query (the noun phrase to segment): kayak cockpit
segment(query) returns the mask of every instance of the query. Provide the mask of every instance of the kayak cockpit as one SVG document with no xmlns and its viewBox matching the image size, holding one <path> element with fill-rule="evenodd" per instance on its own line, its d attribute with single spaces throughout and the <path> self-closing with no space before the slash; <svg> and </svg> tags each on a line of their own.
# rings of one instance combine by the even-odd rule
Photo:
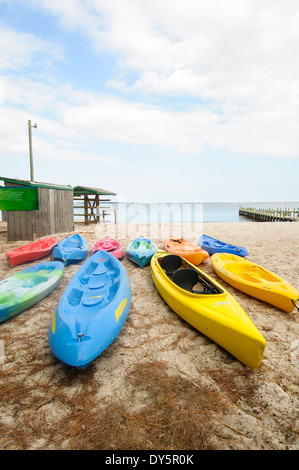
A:
<svg viewBox="0 0 299 470">
<path fill-rule="evenodd" d="M 162 269 L 170 280 L 179 287 L 194 294 L 203 294 L 210 295 L 221 294 L 224 292 L 200 271 L 193 266 L 184 259 L 177 255 L 166 255 L 168 256 L 159 257 L 158 261 Z"/>
</svg>

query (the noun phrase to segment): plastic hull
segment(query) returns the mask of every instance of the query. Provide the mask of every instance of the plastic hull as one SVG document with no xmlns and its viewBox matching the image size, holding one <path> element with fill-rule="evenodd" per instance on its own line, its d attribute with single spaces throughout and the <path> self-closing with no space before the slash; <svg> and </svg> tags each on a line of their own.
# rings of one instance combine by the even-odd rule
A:
<svg viewBox="0 0 299 470">
<path fill-rule="evenodd" d="M 51 262 L 39 263 L 19 272 L 0 282 L 0 323 L 22 312 L 37 303 L 53 291 L 60 282 L 63 274 L 64 268 L 63 262 Z"/>
<path fill-rule="evenodd" d="M 11 267 L 13 267 L 24 263 L 41 259 L 51 254 L 53 248 L 58 242 L 56 238 L 52 237 L 48 237 L 23 246 L 6 252 L 6 256 Z"/>
<path fill-rule="evenodd" d="M 222 347 L 249 368 L 254 369 L 260 365 L 266 345 L 266 342 L 262 335 L 236 300 L 219 284 L 196 267 L 191 265 L 208 283 L 214 286 L 215 290 L 219 290 L 217 294 L 197 294 L 184 290 L 173 282 L 164 271 L 159 262 L 159 258 L 170 255 L 167 253 L 159 251 L 153 257 L 151 261 L 151 272 L 154 283 L 162 297 L 170 307 L 174 311 L 187 322 L 199 331 Z"/>
<path fill-rule="evenodd" d="M 244 257 L 248 255 L 248 252 L 246 248 L 240 246 L 229 244 L 206 235 L 202 235 L 198 241 L 198 245 L 207 252 L 211 255 L 218 253 L 229 253 Z"/>
<path fill-rule="evenodd" d="M 56 357 L 66 364 L 79 368 L 85 368 L 111 344 L 121 331 L 127 317 L 130 305 L 131 295 L 131 289 L 129 279 L 123 265 L 112 255 L 104 251 L 98 251 L 91 256 L 80 268 L 70 282 L 62 296 L 50 323 L 48 335 L 50 348 Z"/>
<path fill-rule="evenodd" d="M 88 245 L 84 238 L 78 234 L 74 234 L 66 238 L 60 242 L 53 248 L 52 253 L 52 258 L 63 261 L 67 265 L 73 263 L 77 263 L 83 261 L 86 257 L 88 253 Z"/>
<path fill-rule="evenodd" d="M 133 262 L 142 268 L 143 268 L 149 264 L 151 259 L 153 255 L 158 249 L 156 245 L 150 240 L 146 238 L 142 237 L 138 237 L 128 244 L 126 248 L 126 253 L 128 258 Z"/>
<path fill-rule="evenodd" d="M 181 239 L 167 239 L 164 243 L 165 250 L 171 253 L 176 254 L 182 257 L 191 263 L 195 265 L 199 265 L 204 261 L 209 258 L 209 253 L 206 251 L 188 241 Z"/>
<path fill-rule="evenodd" d="M 120 243 L 113 239 L 109 237 L 106 237 L 96 242 L 92 249 L 91 255 L 95 253 L 97 251 L 103 250 L 109 252 L 113 255 L 118 259 L 122 259 L 124 255 L 123 249 L 120 244 Z"/>
<path fill-rule="evenodd" d="M 237 289 L 251 296 L 268 303 L 288 313 L 292 312 L 298 300 L 298 292 L 291 284 L 272 272 L 248 260 L 238 256 L 223 253 L 213 255 L 211 258 L 212 265 L 218 276 Z"/>
</svg>

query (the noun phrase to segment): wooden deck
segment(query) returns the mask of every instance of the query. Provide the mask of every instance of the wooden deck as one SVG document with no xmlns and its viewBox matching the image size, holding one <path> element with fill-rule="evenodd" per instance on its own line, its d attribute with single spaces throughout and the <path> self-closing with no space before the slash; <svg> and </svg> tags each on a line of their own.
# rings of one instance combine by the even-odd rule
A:
<svg viewBox="0 0 299 470">
<path fill-rule="evenodd" d="M 299 222 L 299 210 L 297 209 L 289 210 L 291 209 L 279 209 L 245 208 L 241 206 L 239 208 L 239 215 L 246 216 L 258 221 L 270 221 L 274 222 L 278 221 L 285 222 Z"/>
<path fill-rule="evenodd" d="M 116 196 L 116 193 L 99 188 L 94 188 L 79 186 L 74 187 L 74 218 L 84 218 L 85 225 L 92 223 L 106 222 L 110 221 L 116 223 L 116 213 L 114 209 L 105 203 L 112 201 L 111 199 L 103 196 Z M 79 213 L 75 212 L 79 209 Z M 82 208 L 84 212 L 82 215 Z"/>
</svg>

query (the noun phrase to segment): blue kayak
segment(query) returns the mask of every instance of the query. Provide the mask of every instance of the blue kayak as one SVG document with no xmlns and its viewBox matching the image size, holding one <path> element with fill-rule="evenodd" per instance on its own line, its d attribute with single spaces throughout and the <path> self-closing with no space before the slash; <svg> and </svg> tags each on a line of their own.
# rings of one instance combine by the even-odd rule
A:
<svg viewBox="0 0 299 470">
<path fill-rule="evenodd" d="M 126 254 L 130 260 L 138 265 L 142 268 L 149 264 L 152 257 L 158 248 L 152 241 L 146 238 L 142 237 L 138 237 L 128 244 L 126 248 Z"/>
<path fill-rule="evenodd" d="M 16 273 L 0 282 L 0 323 L 20 313 L 34 305 L 52 292 L 61 281 L 64 270 L 64 264 L 59 261 L 53 261 L 36 264 Z"/>
<path fill-rule="evenodd" d="M 59 302 L 50 324 L 48 334 L 49 344 L 52 351 L 57 358 L 64 363 L 79 369 L 84 369 L 111 344 L 121 331 L 127 317 L 130 306 L 131 296 L 131 288 L 128 276 L 120 261 L 114 256 L 108 252 L 102 250 L 96 252 L 84 263 L 73 277 L 64 292 Z"/>
<path fill-rule="evenodd" d="M 88 245 L 84 238 L 82 238 L 79 234 L 75 234 L 66 238 L 53 247 L 51 255 L 53 259 L 59 260 L 63 261 L 65 265 L 80 262 L 85 259 L 88 253 Z"/>
<path fill-rule="evenodd" d="M 248 255 L 248 252 L 246 248 L 239 246 L 229 244 L 203 234 L 198 241 L 198 245 L 207 252 L 211 255 L 215 253 L 219 253 L 223 252 L 225 253 L 229 253 L 243 257 Z"/>
</svg>

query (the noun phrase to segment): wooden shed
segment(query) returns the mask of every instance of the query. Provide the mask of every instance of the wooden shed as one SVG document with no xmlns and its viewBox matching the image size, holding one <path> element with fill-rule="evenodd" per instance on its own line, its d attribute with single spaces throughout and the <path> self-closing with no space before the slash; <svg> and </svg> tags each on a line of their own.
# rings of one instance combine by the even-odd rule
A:
<svg viewBox="0 0 299 470">
<path fill-rule="evenodd" d="M 59 186 L 54 184 L 35 182 L 24 180 L 0 177 L 0 181 L 4 181 L 5 187 L 10 187 L 37 188 L 38 194 L 38 210 L 7 210 L 4 217 L 7 222 L 7 237 L 8 241 L 25 240 L 32 240 L 53 234 L 63 232 L 69 232 L 74 230 L 73 201 L 73 187 L 68 185 L 64 186 Z"/>
<path fill-rule="evenodd" d="M 115 223 L 116 221 L 116 217 L 114 209 L 108 206 L 107 203 L 111 201 L 111 198 L 107 196 L 116 196 L 116 193 L 111 191 L 99 188 L 95 188 L 80 186 L 76 186 L 74 189 L 74 217 L 84 217 L 84 221 L 85 225 L 92 223 L 104 222 L 107 215 L 111 212 L 113 212 L 113 217 Z M 80 209 L 84 209 L 83 215 Z M 79 214 L 75 211 L 79 209 Z"/>
</svg>

